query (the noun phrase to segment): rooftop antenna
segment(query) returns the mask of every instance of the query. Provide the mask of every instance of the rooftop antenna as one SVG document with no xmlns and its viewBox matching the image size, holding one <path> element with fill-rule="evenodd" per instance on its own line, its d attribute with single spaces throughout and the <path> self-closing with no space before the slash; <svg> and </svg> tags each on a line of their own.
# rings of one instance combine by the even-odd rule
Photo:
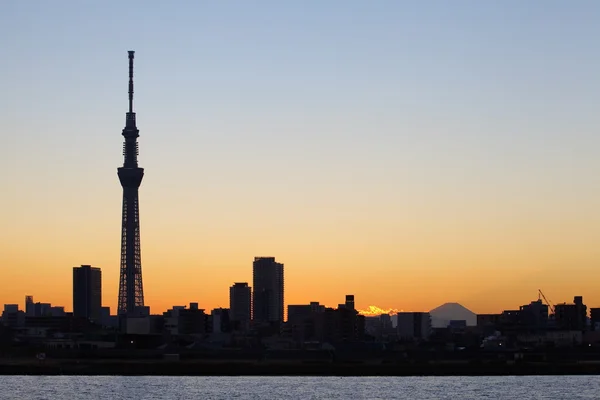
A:
<svg viewBox="0 0 600 400">
<path fill-rule="evenodd" d="M 133 80 L 133 69 L 134 57 L 135 51 L 128 51 L 129 61 L 129 113 L 133 113 L 133 95 L 134 91 Z"/>
</svg>

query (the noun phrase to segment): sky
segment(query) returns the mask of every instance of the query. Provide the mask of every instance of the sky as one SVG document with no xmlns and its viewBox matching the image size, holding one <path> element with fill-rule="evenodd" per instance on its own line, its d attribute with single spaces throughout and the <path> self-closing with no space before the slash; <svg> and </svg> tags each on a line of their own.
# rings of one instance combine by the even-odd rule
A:
<svg viewBox="0 0 600 400">
<path fill-rule="evenodd" d="M 600 55 L 597 50 L 599 1 L 514 0 L 487 2 L 472 0 L 379 1 L 333 0 L 232 2 L 228 1 L 29 2 L 9 0 L 0 5 L 0 280 L 0 303 L 24 303 L 24 295 L 72 309 L 72 267 L 87 263 L 103 269 L 103 304 L 115 312 L 118 289 L 122 189 L 115 172 L 122 163 L 122 135 L 127 107 L 127 50 L 135 50 L 135 107 L 140 135 L 140 166 L 146 169 L 140 192 L 142 259 L 145 300 L 153 312 L 197 301 L 205 309 L 229 306 L 229 285 L 251 280 L 254 256 L 273 256 L 285 265 L 285 304 L 304 304 L 315 300 L 331 307 L 343 302 L 345 294 L 355 294 L 357 308 L 380 307 L 424 312 L 446 302 L 459 302 L 478 314 L 512 309 L 537 299 L 540 288 L 553 303 L 569 302 L 579 294 L 589 306 L 600 307 L 600 135 Z"/>
</svg>

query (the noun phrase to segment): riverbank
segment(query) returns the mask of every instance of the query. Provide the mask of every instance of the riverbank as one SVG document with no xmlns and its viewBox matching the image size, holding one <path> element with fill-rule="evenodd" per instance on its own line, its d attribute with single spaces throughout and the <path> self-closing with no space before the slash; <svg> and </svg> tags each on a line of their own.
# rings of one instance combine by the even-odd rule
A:
<svg viewBox="0 0 600 400">
<path fill-rule="evenodd" d="M 571 362 L 567 363 L 528 362 L 512 363 L 486 363 L 464 362 L 422 363 L 312 363 L 298 361 L 288 362 L 209 361 L 201 360 L 168 362 L 170 361 L 92 360 L 47 360 L 43 361 L 19 360 L 0 360 L 0 375 L 89 375 L 156 376 L 491 376 L 514 375 L 600 375 L 600 363 Z"/>
</svg>

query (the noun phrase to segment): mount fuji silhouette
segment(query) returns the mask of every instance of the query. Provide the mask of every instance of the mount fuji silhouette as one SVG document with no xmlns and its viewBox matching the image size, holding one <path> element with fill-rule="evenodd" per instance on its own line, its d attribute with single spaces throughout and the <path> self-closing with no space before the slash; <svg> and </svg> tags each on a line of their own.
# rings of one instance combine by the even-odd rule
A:
<svg viewBox="0 0 600 400">
<path fill-rule="evenodd" d="M 468 327 L 469 326 L 477 326 L 477 315 L 460 304 L 456 303 L 446 303 L 429 311 L 431 318 L 433 328 L 446 328 L 452 320 L 465 320 Z"/>
</svg>

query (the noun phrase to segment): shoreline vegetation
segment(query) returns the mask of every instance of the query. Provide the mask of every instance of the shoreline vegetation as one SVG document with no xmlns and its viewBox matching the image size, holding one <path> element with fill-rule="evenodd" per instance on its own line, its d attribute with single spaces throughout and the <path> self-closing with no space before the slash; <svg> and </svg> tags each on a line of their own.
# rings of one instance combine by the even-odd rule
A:
<svg viewBox="0 0 600 400">
<path fill-rule="evenodd" d="M 600 375 L 600 361 L 558 362 L 478 362 L 464 361 L 409 363 L 361 362 L 356 363 L 344 362 L 317 362 L 296 360 L 288 361 L 183 360 L 179 361 L 161 360 L 93 360 L 77 359 L 61 360 L 1 359 L 0 364 L 0 375 L 69 375 L 92 376 L 109 375 L 132 376 L 487 376 L 530 375 Z"/>
</svg>

